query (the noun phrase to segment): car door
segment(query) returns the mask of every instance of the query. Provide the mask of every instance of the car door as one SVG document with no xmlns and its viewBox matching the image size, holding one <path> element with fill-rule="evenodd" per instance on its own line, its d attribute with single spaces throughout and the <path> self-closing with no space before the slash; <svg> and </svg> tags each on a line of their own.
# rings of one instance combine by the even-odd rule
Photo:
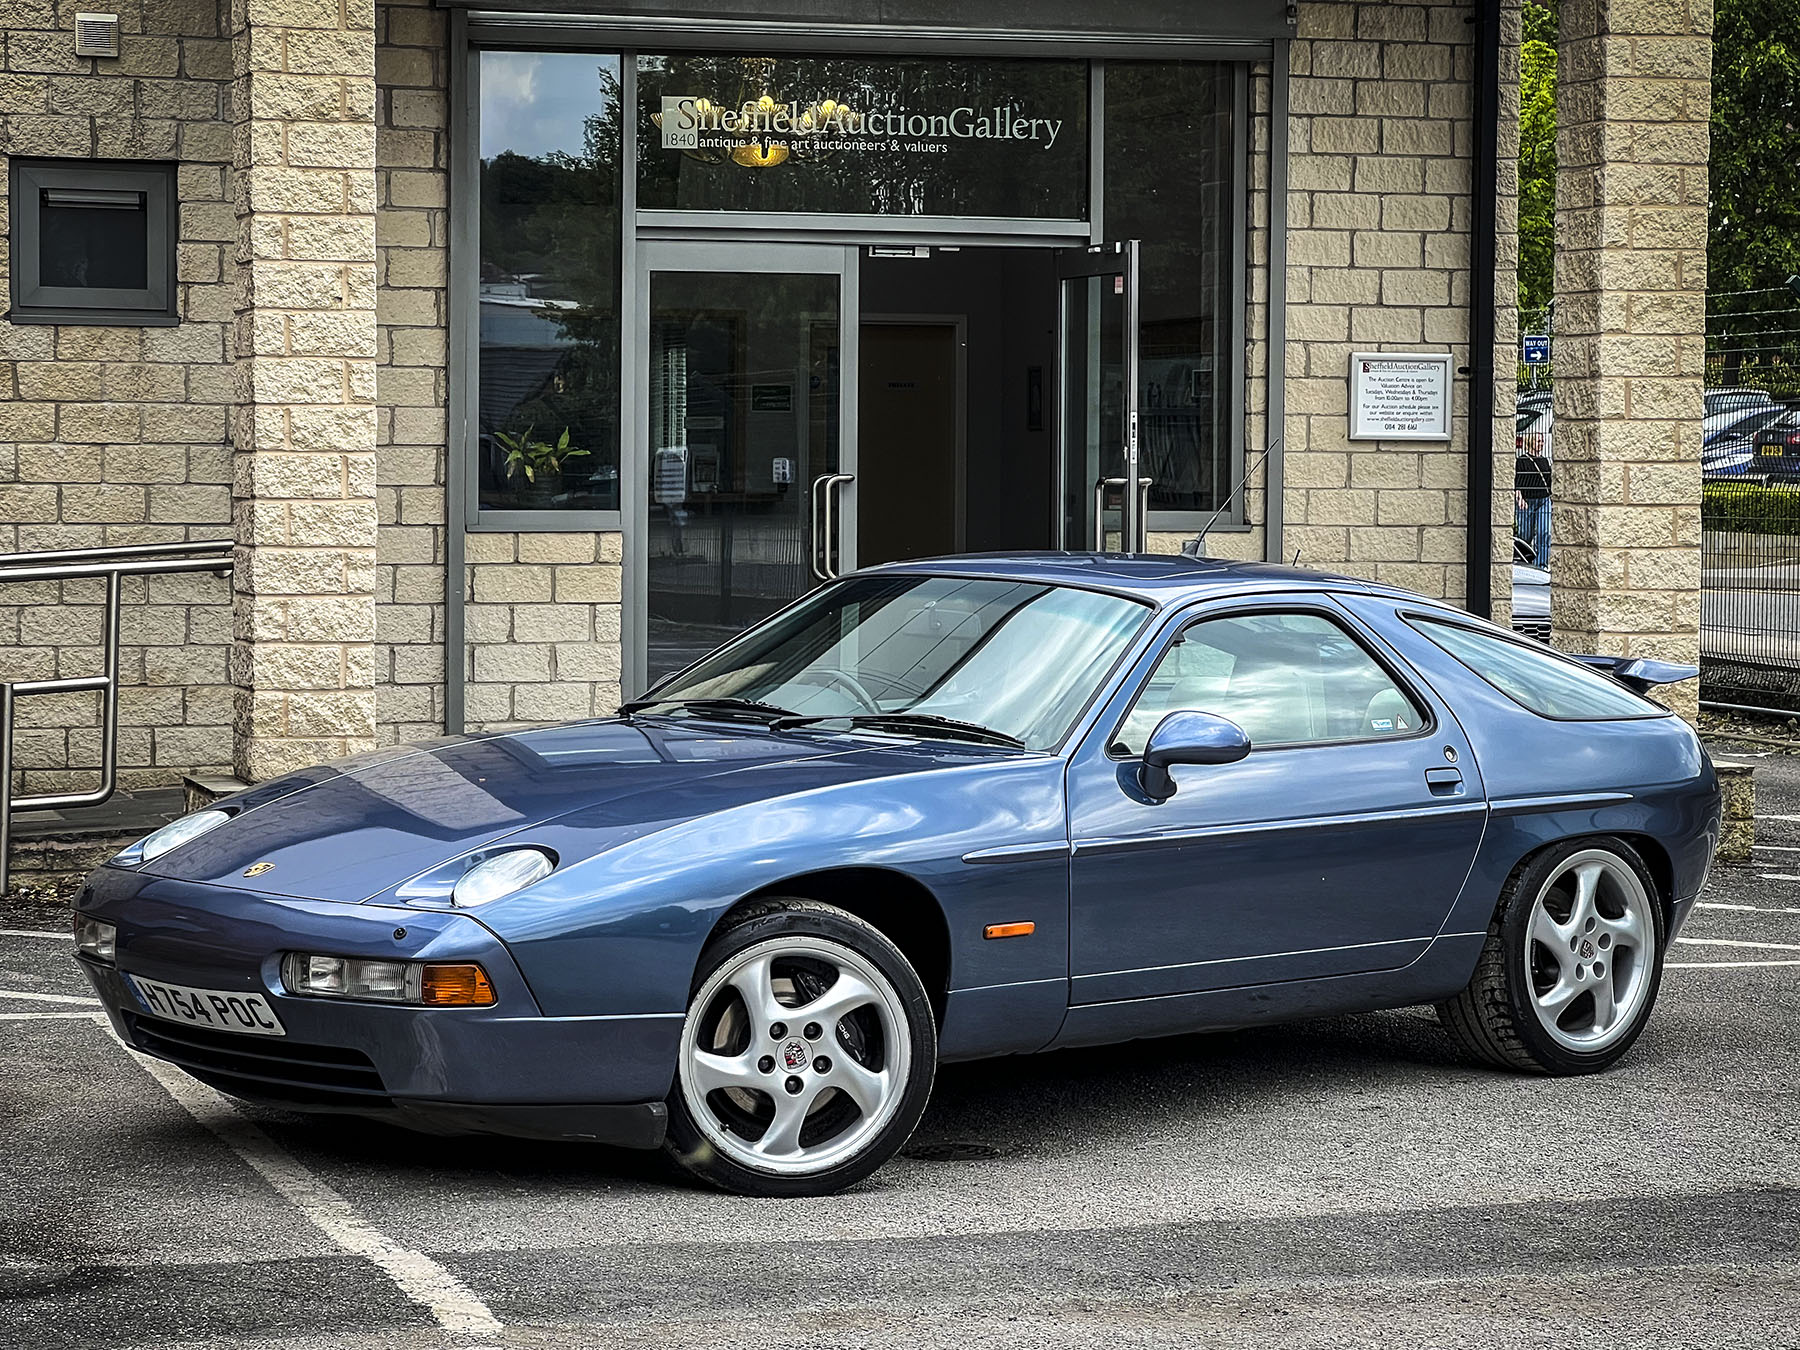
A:
<svg viewBox="0 0 1800 1350">
<path fill-rule="evenodd" d="M 1174 624 L 1116 696 L 1071 761 L 1067 780 L 1071 838 L 1071 1002 L 1086 1004 L 1399 967 L 1419 955 L 1446 919 L 1471 867 L 1487 814 L 1471 750 L 1450 712 L 1360 622 L 1322 596 L 1206 605 Z M 1137 784 L 1144 742 L 1157 720 L 1188 707 L 1234 719 L 1248 732 L 1253 750 L 1236 764 L 1174 766 L 1175 794 L 1153 802 Z"/>
</svg>

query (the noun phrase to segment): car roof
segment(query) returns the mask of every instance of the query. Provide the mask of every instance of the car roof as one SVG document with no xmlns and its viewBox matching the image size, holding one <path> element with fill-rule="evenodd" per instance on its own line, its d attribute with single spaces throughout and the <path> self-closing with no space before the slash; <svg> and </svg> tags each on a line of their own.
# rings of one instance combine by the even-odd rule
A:
<svg viewBox="0 0 1800 1350">
<path fill-rule="evenodd" d="M 1396 588 L 1351 577 L 1276 564 L 1175 555 L 1042 551 L 960 555 L 904 561 L 863 569 L 851 575 L 934 575 L 1037 582 L 1105 591 L 1140 599 L 1161 607 L 1199 598 L 1233 594 L 1291 591 L 1343 591 L 1381 595 L 1442 606 L 1441 602 Z"/>
</svg>

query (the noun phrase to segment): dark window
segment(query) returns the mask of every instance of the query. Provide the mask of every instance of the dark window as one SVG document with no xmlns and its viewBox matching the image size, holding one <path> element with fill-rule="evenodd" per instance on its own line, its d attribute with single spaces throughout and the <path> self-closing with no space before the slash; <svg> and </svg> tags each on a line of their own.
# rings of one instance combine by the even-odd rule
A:
<svg viewBox="0 0 1800 1350">
<path fill-rule="evenodd" d="M 1107 62 L 1104 73 L 1104 235 L 1111 240 L 1140 240 L 1139 392 L 1141 453 L 1146 474 L 1154 479 L 1148 502 L 1150 511 L 1211 512 L 1222 506 L 1234 482 L 1230 391 L 1238 366 L 1231 339 L 1231 316 L 1237 297 L 1233 274 L 1234 225 L 1246 205 L 1236 184 L 1237 140 L 1233 67 L 1225 63 Z"/>
<path fill-rule="evenodd" d="M 10 172 L 13 225 L 11 320 L 18 322 L 113 324 L 172 324 L 177 322 L 173 276 L 176 200 L 173 165 L 93 161 L 15 159 Z"/>
<path fill-rule="evenodd" d="M 1088 65 L 1079 61 L 972 59 L 903 60 L 843 56 L 753 57 L 670 55 L 638 57 L 639 206 L 651 209 L 913 216 L 968 216 L 1082 220 L 1088 215 Z"/>
<path fill-rule="evenodd" d="M 1151 731 L 1168 713 L 1199 710 L 1234 721 L 1247 733 L 1255 749 L 1312 743 L 1388 739 L 1416 734 L 1427 725 L 1427 717 L 1369 653 L 1334 620 L 1313 613 L 1263 613 L 1206 619 L 1187 628 L 1162 656 L 1116 736 L 1113 752 L 1140 755 Z"/>
<path fill-rule="evenodd" d="M 620 202 L 621 146 L 619 57 L 593 54 L 485 51 L 481 53 L 480 135 L 478 500 L 483 509 L 619 510 L 620 382 Z"/>
<path fill-rule="evenodd" d="M 1440 647 L 1494 687 L 1533 712 L 1556 720 L 1612 720 L 1665 715 L 1666 709 L 1625 689 L 1610 679 L 1544 647 L 1523 645 L 1508 638 L 1452 624 L 1415 619 L 1414 625 Z"/>
</svg>

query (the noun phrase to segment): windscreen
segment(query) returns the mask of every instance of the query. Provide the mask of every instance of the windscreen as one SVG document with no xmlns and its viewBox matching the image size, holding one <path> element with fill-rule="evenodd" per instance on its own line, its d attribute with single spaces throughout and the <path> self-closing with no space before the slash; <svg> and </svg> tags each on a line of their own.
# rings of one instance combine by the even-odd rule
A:
<svg viewBox="0 0 1800 1350">
<path fill-rule="evenodd" d="M 1015 580 L 924 576 L 858 577 L 828 588 L 660 687 L 652 697 L 659 700 L 726 698 L 754 700 L 805 715 L 927 714 L 976 723 L 1017 738 L 1029 749 L 1048 749 L 1060 743 L 1149 614 L 1147 604 L 1115 595 Z"/>
</svg>

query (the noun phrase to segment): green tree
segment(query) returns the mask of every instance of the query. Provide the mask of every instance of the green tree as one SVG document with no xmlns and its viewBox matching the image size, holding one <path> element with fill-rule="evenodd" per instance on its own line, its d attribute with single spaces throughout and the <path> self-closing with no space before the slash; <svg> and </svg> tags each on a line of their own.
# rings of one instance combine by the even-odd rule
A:
<svg viewBox="0 0 1800 1350">
<path fill-rule="evenodd" d="M 1777 361 L 1789 368 L 1783 383 L 1793 382 L 1792 368 L 1800 364 L 1800 321 L 1791 296 L 1778 288 L 1800 271 L 1800 0 L 1718 0 L 1715 18 L 1709 188 L 1708 285 L 1710 347 L 1722 355 L 1724 368 L 1714 374 L 1723 383 L 1735 383 L 1749 375 L 1744 366 L 1760 367 L 1760 380 L 1767 381 Z"/>
<path fill-rule="evenodd" d="M 1554 295 L 1553 265 L 1556 162 L 1556 0 L 1543 4 L 1526 0 L 1521 58 L 1519 185 L 1519 238 L 1518 303 L 1522 320 L 1531 324 Z"/>
</svg>

